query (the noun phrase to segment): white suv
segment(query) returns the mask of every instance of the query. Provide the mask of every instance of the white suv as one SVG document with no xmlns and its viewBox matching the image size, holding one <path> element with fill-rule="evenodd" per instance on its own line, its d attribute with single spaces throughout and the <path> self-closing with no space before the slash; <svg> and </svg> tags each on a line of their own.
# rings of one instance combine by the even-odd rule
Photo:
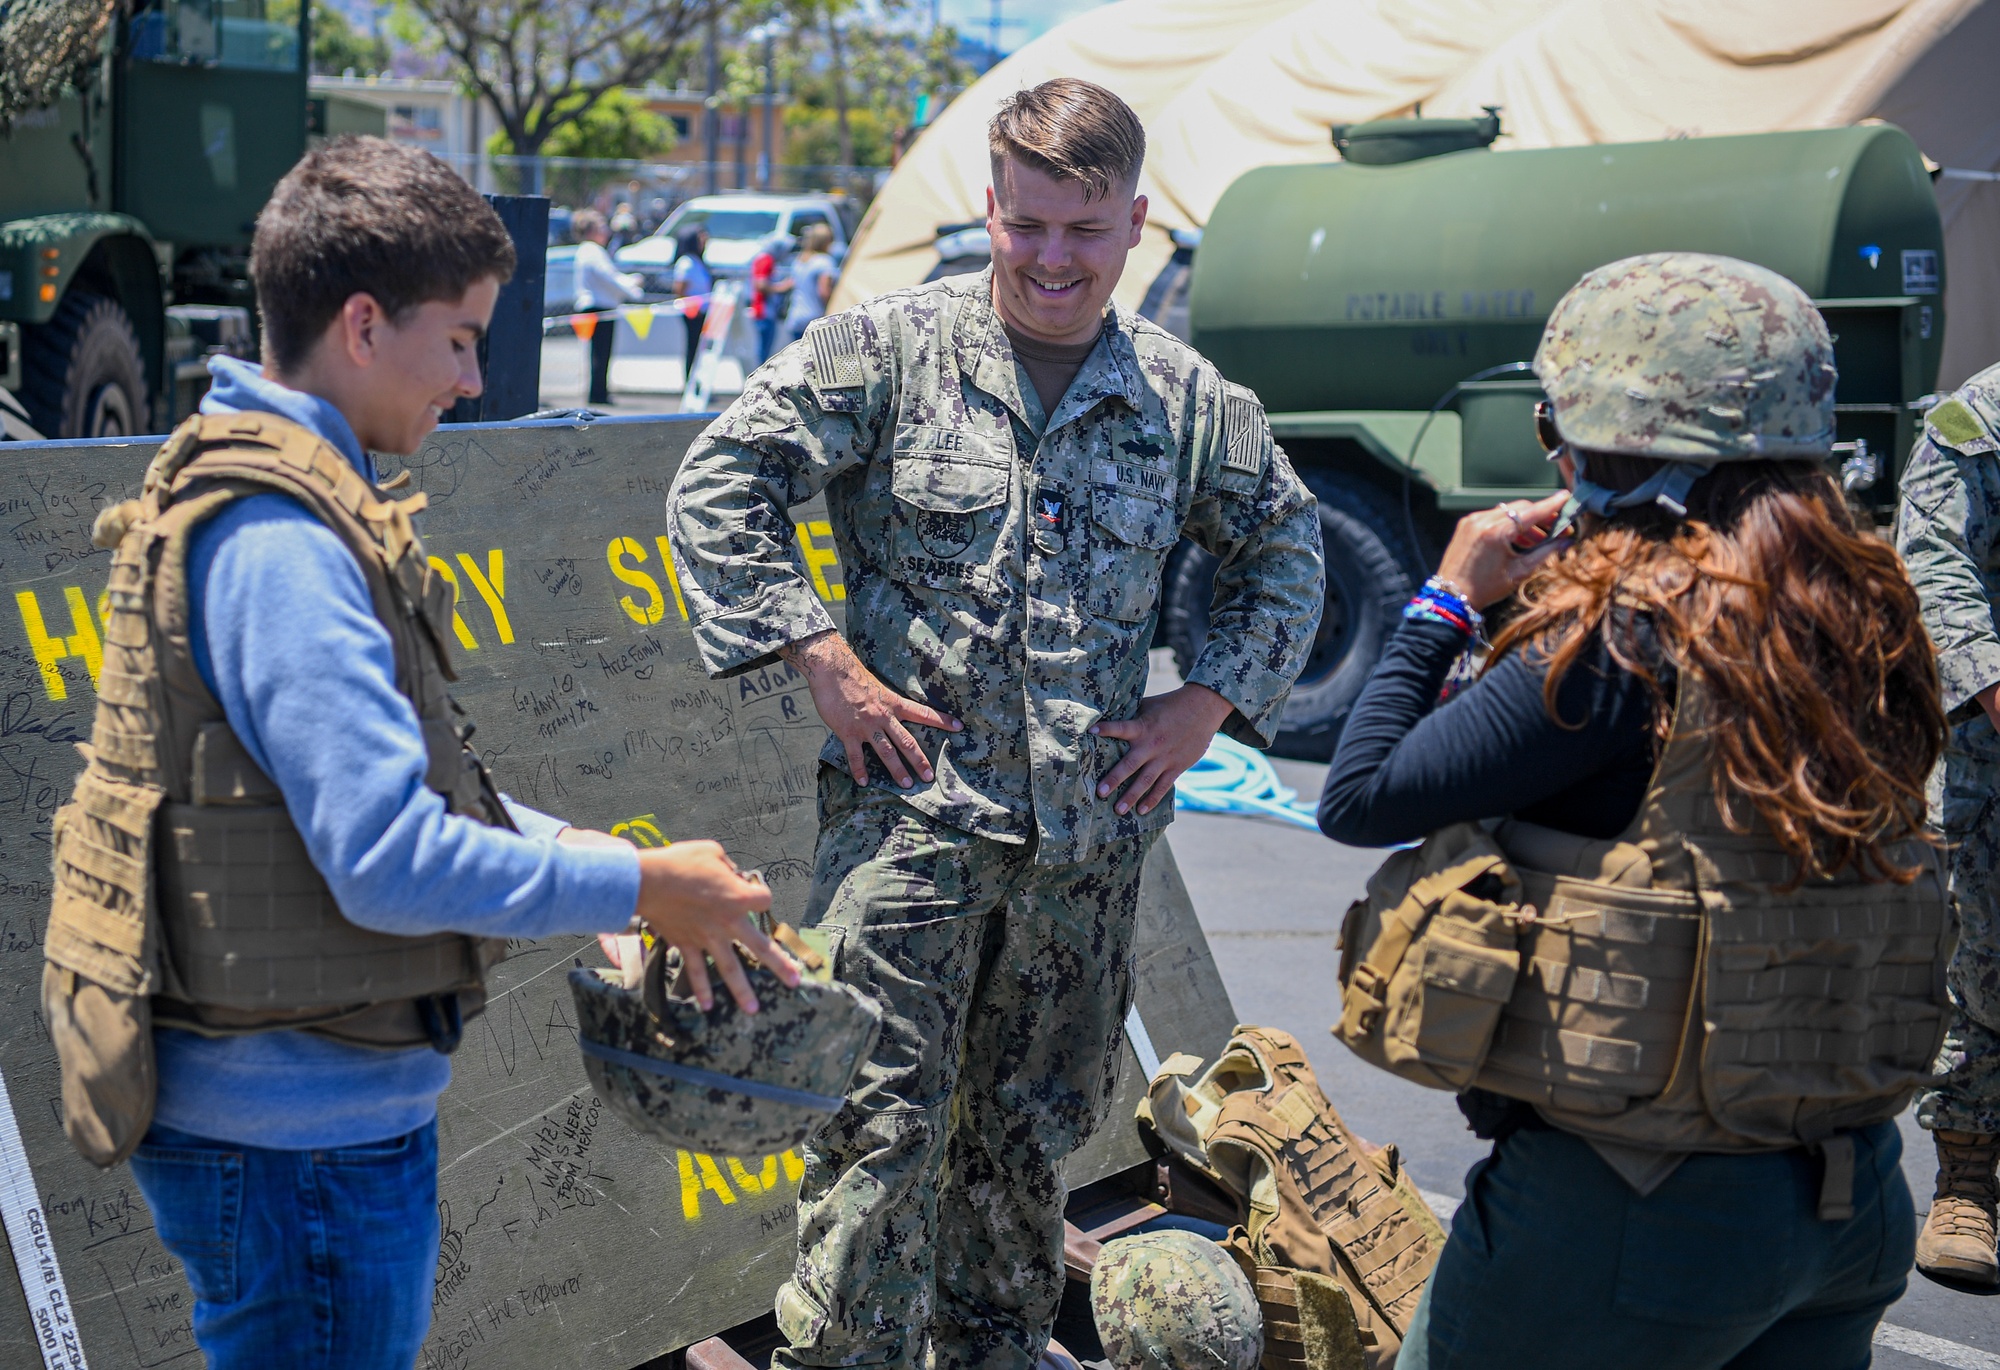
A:
<svg viewBox="0 0 2000 1370">
<path fill-rule="evenodd" d="M 703 258 L 717 277 L 744 277 L 760 244 L 775 233 L 788 233 L 795 241 L 808 225 L 825 223 L 833 233 L 832 255 L 837 262 L 844 258 L 848 242 L 847 228 L 836 200 L 829 196 L 740 193 L 692 198 L 680 205 L 655 233 L 624 247 L 615 256 L 619 268 L 643 275 L 649 294 L 670 294 L 670 268 L 678 252 L 677 235 L 697 227 L 707 228 L 710 240 Z"/>
</svg>

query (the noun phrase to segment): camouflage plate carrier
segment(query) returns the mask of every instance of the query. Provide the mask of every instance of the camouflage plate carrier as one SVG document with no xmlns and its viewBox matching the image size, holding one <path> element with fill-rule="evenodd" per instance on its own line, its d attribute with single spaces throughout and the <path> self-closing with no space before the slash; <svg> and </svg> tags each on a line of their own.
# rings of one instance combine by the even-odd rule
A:
<svg viewBox="0 0 2000 1370">
<path fill-rule="evenodd" d="M 148 467 L 140 498 L 104 512 L 94 533 L 100 546 L 114 547 L 95 724 L 73 799 L 54 818 L 54 898 L 45 945 L 44 1006 L 62 1064 L 65 1131 L 84 1157 L 103 1167 L 128 1157 L 150 1124 L 157 1087 L 151 1028 L 164 1025 L 216 1036 L 292 1028 L 373 1047 L 455 1047 L 463 1020 L 484 1008 L 484 974 L 504 954 L 504 942 L 449 933 L 403 938 L 361 928 L 343 917 L 274 786 L 238 740 L 194 665 L 187 560 L 193 529 L 238 500 L 267 492 L 290 496 L 333 531 L 354 555 L 394 650 L 397 688 L 414 704 L 430 754 L 426 782 L 453 812 L 491 826 L 513 827 L 485 769 L 462 740 L 467 729 L 445 685 L 455 677 L 445 646 L 453 589 L 433 572 L 410 523 L 426 497 L 393 500 L 305 428 L 268 414 L 196 416 L 177 429 Z"/>
<path fill-rule="evenodd" d="M 1278 1029 L 1240 1025 L 1216 1061 L 1191 1082 L 1184 1078 L 1200 1061 L 1183 1053 L 1167 1060 L 1156 1075 L 1138 1115 L 1172 1153 L 1202 1171 L 1242 1203 L 1245 1221 L 1224 1244 L 1250 1278 L 1263 1316 L 1263 1370 L 1389 1370 L 1446 1236 L 1400 1163 L 1394 1147 L 1371 1147 L 1349 1129 L 1321 1090 L 1297 1040 Z"/>
</svg>

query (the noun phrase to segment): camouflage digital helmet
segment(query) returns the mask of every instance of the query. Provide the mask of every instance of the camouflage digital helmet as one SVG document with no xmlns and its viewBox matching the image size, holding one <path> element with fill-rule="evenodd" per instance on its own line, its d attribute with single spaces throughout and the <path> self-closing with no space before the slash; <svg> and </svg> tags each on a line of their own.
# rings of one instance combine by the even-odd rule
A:
<svg viewBox="0 0 2000 1370">
<path fill-rule="evenodd" d="M 1673 251 L 1625 258 L 1588 272 L 1555 306 L 1532 365 L 1552 403 L 1554 427 L 1570 447 L 1711 465 L 1730 460 L 1826 457 L 1834 440 L 1834 353 L 1826 323 L 1804 290 L 1774 271 L 1735 258 Z"/>
<path fill-rule="evenodd" d="M 1108 1364 L 1118 1370 L 1257 1370 L 1263 1353 L 1262 1315 L 1250 1280 L 1222 1246 L 1188 1231 L 1164 1230 L 1114 1239 L 1103 1246 L 1090 1280 L 1093 1316 Z"/>
<path fill-rule="evenodd" d="M 715 1005 L 705 1013 L 680 983 L 680 954 L 656 943 L 646 957 L 641 982 L 628 988 L 623 972 L 575 968 L 570 973 L 585 1071 L 601 1099 L 633 1128 L 670 1146 L 717 1156 L 761 1156 L 794 1148 L 842 1106 L 853 1078 L 876 1044 L 881 1012 L 873 1000 L 834 980 L 824 962 L 790 990 L 769 969 L 745 959 L 745 970 L 761 1009 L 756 1015 L 744 1015 L 711 967 Z"/>
</svg>

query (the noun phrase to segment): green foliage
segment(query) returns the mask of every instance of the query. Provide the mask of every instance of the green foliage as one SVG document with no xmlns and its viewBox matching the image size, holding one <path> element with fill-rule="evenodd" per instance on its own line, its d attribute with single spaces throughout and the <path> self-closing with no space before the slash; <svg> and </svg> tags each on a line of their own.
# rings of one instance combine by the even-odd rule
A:
<svg viewBox="0 0 2000 1370">
<path fill-rule="evenodd" d="M 311 69 L 314 74 L 338 76 L 351 69 L 358 74 L 369 74 L 389 70 L 391 63 L 389 44 L 385 38 L 362 33 L 355 29 L 343 12 L 322 0 L 314 0 L 311 11 L 312 33 Z M 268 19 L 286 25 L 296 24 L 299 0 L 268 0 L 265 12 Z"/>
<path fill-rule="evenodd" d="M 677 142 L 672 123 L 652 112 L 626 89 L 608 91 L 578 117 L 568 118 L 569 107 L 582 102 L 579 96 L 557 107 L 558 116 L 565 116 L 540 150 L 541 156 L 632 160 L 649 158 L 669 151 Z M 500 156 L 513 155 L 514 143 L 504 129 L 495 132 L 488 140 L 487 152 Z"/>
<path fill-rule="evenodd" d="M 833 166 L 842 164 L 837 112 L 831 108 L 797 104 L 783 112 L 786 139 L 782 162 L 795 166 Z M 894 128 L 872 109 L 858 108 L 849 110 L 849 129 L 853 142 L 853 166 L 887 166 L 892 163 Z"/>
</svg>

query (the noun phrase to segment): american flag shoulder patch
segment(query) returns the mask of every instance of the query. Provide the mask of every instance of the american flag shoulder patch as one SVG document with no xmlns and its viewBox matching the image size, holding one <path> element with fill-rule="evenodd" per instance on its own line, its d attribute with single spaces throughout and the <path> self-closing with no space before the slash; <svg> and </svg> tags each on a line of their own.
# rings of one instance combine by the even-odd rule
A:
<svg viewBox="0 0 2000 1370">
<path fill-rule="evenodd" d="M 862 387 L 864 380 L 855 320 L 842 313 L 816 321 L 808 327 L 806 334 L 812 345 L 815 387 L 824 390 Z"/>
<path fill-rule="evenodd" d="M 1225 391 L 1224 404 L 1225 447 L 1223 469 L 1255 476 L 1262 474 L 1265 454 L 1265 429 L 1260 404 L 1252 394 L 1238 393 L 1234 386 Z"/>
</svg>

